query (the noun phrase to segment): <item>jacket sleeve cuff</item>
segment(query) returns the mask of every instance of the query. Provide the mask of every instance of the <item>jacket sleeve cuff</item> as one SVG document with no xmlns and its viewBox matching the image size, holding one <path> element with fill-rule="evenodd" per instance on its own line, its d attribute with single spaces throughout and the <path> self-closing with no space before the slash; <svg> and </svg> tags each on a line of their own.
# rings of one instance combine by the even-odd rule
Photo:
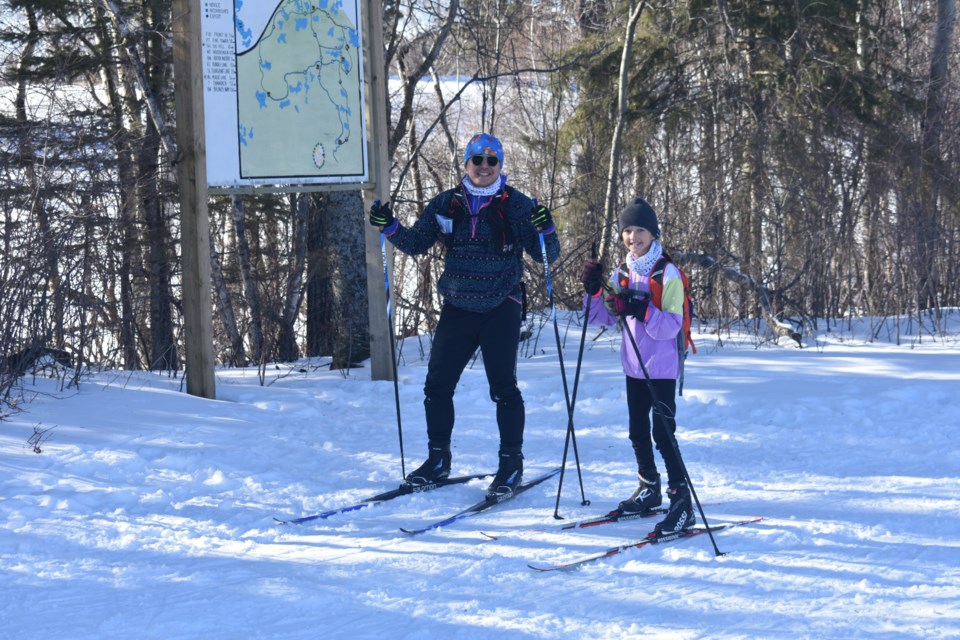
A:
<svg viewBox="0 0 960 640">
<path fill-rule="evenodd" d="M 383 234 L 389 237 L 394 234 L 397 230 L 399 226 L 399 221 L 395 218 L 391 223 L 391 224 L 383 228 Z"/>
</svg>

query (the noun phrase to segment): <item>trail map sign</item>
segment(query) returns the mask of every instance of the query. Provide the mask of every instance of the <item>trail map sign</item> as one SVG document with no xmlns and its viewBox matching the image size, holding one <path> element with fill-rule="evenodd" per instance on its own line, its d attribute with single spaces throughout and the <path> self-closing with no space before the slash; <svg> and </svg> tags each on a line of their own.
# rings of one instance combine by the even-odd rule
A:
<svg viewBox="0 0 960 640">
<path fill-rule="evenodd" d="M 366 183 L 368 176 L 360 14 L 357 0 L 202 0 L 204 113 L 208 184 L 213 190 L 236 191 L 244 187 Z"/>
</svg>

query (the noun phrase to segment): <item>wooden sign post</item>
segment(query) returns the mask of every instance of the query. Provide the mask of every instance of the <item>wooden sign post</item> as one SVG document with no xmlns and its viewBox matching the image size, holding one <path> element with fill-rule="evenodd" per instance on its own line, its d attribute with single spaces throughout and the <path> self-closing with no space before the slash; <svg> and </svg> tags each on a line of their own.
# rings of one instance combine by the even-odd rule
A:
<svg viewBox="0 0 960 640">
<path fill-rule="evenodd" d="M 369 133 L 371 188 L 364 190 L 364 207 L 367 212 L 375 199 L 387 203 L 390 199 L 390 167 L 387 142 L 388 132 L 386 113 L 387 87 L 383 40 L 383 6 L 381 1 L 364 0 L 365 24 L 366 77 L 369 81 L 366 99 Z M 371 379 L 376 380 L 394 380 L 393 353 L 391 346 L 392 318 L 388 317 L 388 301 L 384 277 L 384 261 L 379 231 L 365 222 L 367 286 L 369 306 L 369 327 L 371 358 Z M 392 265 L 393 250 L 390 244 L 386 242 L 386 265 Z M 393 297 L 393 289 L 391 285 L 389 296 Z M 388 270 L 391 283 L 393 274 Z"/>
<path fill-rule="evenodd" d="M 203 100 L 200 11 L 201 3 L 189 0 L 172 0 L 172 23 L 178 156 L 176 162 L 180 199 L 185 361 L 187 392 L 192 395 L 212 399 L 216 398 L 213 350 L 211 266 Z"/>
</svg>

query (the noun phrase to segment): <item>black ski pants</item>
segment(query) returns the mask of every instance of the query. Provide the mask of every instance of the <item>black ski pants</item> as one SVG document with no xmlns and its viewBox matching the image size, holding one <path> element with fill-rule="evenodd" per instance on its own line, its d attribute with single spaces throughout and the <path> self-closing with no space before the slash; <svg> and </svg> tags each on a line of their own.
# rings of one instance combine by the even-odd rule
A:
<svg viewBox="0 0 960 640">
<path fill-rule="evenodd" d="M 626 376 L 626 385 L 629 420 L 629 438 L 634 450 L 640 475 L 647 480 L 654 480 L 658 473 L 653 450 L 654 442 L 663 459 L 670 484 L 680 484 L 684 479 L 682 464 L 674 448 L 673 440 L 676 429 L 676 381 L 672 379 L 654 379 L 649 381 L 660 405 L 654 408 L 654 401 L 646 380 Z M 651 425 L 651 409 L 653 417 Z"/>
<path fill-rule="evenodd" d="M 506 453 L 520 453 L 522 448 L 525 414 L 523 399 L 517 384 L 516 374 L 517 354 L 521 321 L 521 304 L 508 299 L 493 310 L 483 313 L 468 312 L 451 305 L 443 305 L 433 341 L 424 389 L 425 398 L 424 402 L 428 437 L 431 447 L 449 445 L 455 421 L 453 397 L 462 372 L 479 346 L 489 387 L 490 398 L 496 403 L 496 415 L 500 439 L 500 451 Z"/>
</svg>

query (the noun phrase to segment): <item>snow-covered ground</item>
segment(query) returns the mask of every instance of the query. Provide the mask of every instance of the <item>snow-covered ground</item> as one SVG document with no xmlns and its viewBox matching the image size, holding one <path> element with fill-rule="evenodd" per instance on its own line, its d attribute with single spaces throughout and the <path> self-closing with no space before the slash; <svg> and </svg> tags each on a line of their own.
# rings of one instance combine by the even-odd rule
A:
<svg viewBox="0 0 960 640">
<path fill-rule="evenodd" d="M 760 514 L 764 521 L 716 534 L 720 558 L 707 536 L 628 552 L 569 572 L 535 573 L 527 563 L 547 564 L 637 539 L 653 527 L 647 520 L 561 533 L 559 525 L 608 511 L 636 487 L 616 336 L 589 330 L 574 418 L 580 473 L 570 450 L 557 519 L 556 478 L 489 512 L 413 538 L 398 531 L 451 514 L 483 496 L 483 480 L 411 496 L 305 525 L 277 525 L 274 520 L 343 506 L 396 486 L 426 452 L 421 399 L 428 340 L 406 342 L 399 374 L 404 459 L 402 465 L 393 382 L 370 382 L 368 368 L 336 373 L 316 361 L 270 369 L 262 387 L 255 369 L 218 371 L 215 402 L 186 395 L 180 380 L 148 373 L 108 372 L 85 378 L 78 391 L 44 378 L 26 379 L 24 410 L 0 422 L 0 638 L 14 639 L 458 638 L 960 638 L 960 392 L 960 351 L 957 340 L 903 335 L 902 346 L 823 334 L 805 350 L 786 344 L 757 347 L 750 337 L 698 335 L 699 353 L 688 360 L 686 388 L 678 403 L 679 443 L 709 522 Z M 528 410 L 525 450 L 527 477 L 560 465 L 568 419 L 552 327 L 548 322 L 534 348 L 525 345 L 518 370 Z M 465 372 L 458 391 L 453 474 L 489 472 L 496 468 L 497 432 L 480 362 Z M 572 388 L 580 331 L 572 322 L 563 358 Z M 492 541 L 480 532 L 506 534 Z M 571 318 L 560 314 L 561 331 Z"/>
</svg>

